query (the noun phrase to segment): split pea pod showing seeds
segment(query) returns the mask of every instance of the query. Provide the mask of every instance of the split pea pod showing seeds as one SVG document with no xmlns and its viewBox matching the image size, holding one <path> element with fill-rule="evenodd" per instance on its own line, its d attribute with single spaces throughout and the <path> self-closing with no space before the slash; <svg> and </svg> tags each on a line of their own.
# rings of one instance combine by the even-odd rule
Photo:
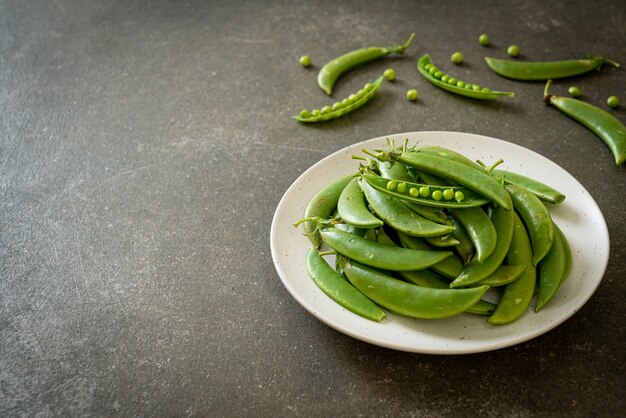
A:
<svg viewBox="0 0 626 418">
<path fill-rule="evenodd" d="M 401 45 L 396 45 L 388 47 L 370 47 L 354 50 L 336 58 L 326 64 L 321 68 L 317 79 L 319 87 L 330 96 L 334 86 L 339 77 L 344 73 L 358 66 L 381 58 L 392 53 L 403 54 L 413 41 L 415 34 L 413 33 L 405 44 Z"/>
<path fill-rule="evenodd" d="M 434 85 L 449 92 L 474 99 L 485 100 L 492 100 L 504 96 L 514 97 L 514 92 L 508 92 L 494 91 L 488 88 L 458 80 L 448 75 L 444 74 L 432 63 L 427 53 L 418 60 L 417 69 L 424 78 Z"/>
<path fill-rule="evenodd" d="M 626 126 L 611 114 L 595 106 L 580 100 L 568 97 L 551 95 L 548 91 L 552 81 L 548 80 L 544 92 L 544 102 L 549 105 L 553 106 L 571 118 L 577 121 L 597 135 L 609 148 L 613 155 L 616 165 L 622 165 L 626 159 Z"/>
<path fill-rule="evenodd" d="M 511 79 L 525 81 L 544 81 L 550 79 L 556 79 L 574 76 L 582 74 L 598 69 L 605 63 L 609 64 L 615 67 L 619 67 L 619 64 L 611 60 L 600 57 L 591 57 L 587 59 L 537 62 L 531 62 L 507 60 L 485 57 L 486 63 L 493 71 L 502 76 Z"/>
<path fill-rule="evenodd" d="M 383 82 L 384 78 L 382 75 L 372 83 L 368 83 L 360 90 L 356 93 L 351 95 L 347 98 L 330 106 L 326 106 L 321 109 L 316 109 L 310 112 L 304 109 L 300 114 L 292 117 L 300 122 L 306 123 L 321 122 L 338 118 L 352 112 L 361 107 L 373 98 Z"/>
</svg>

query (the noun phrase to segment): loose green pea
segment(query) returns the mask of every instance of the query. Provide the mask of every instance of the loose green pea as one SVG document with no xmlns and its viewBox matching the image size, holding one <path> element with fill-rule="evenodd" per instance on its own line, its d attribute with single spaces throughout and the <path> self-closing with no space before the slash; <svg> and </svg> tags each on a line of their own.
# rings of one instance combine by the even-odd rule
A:
<svg viewBox="0 0 626 418">
<path fill-rule="evenodd" d="M 569 86 L 568 93 L 569 93 L 571 97 L 580 97 L 581 95 L 581 90 L 579 87 L 575 86 L 571 86 L 570 88 Z"/>
<path fill-rule="evenodd" d="M 304 118 L 307 118 L 311 116 L 311 114 L 307 109 L 303 109 L 300 113 L 300 116 Z"/>
<path fill-rule="evenodd" d="M 447 189 L 443 191 L 443 198 L 446 200 L 452 200 L 454 197 L 454 190 L 452 189 Z"/>
<path fill-rule="evenodd" d="M 304 67 L 308 67 L 311 65 L 312 61 L 310 56 L 308 55 L 304 55 L 299 58 L 299 63 Z"/>
<path fill-rule="evenodd" d="M 325 105 L 327 106 L 322 107 L 320 111 L 320 114 L 324 114 L 328 113 L 332 110 L 331 106 Z"/>
<path fill-rule="evenodd" d="M 391 180 L 387 183 L 386 188 L 389 190 L 393 190 L 397 188 L 398 182 L 395 180 Z"/>
<path fill-rule="evenodd" d="M 620 106 L 620 99 L 616 96 L 610 96 L 607 100 L 607 105 L 612 108 L 616 108 Z"/>
<path fill-rule="evenodd" d="M 427 186 L 421 186 L 419 190 L 419 195 L 424 198 L 430 196 L 430 188 Z"/>
<path fill-rule="evenodd" d="M 520 54 L 520 48 L 516 45 L 510 45 L 507 50 L 507 54 L 512 57 L 518 57 Z"/>
<path fill-rule="evenodd" d="M 409 194 L 413 197 L 418 197 L 419 195 L 419 190 L 417 188 L 413 187 L 411 189 L 410 187 Z"/>
<path fill-rule="evenodd" d="M 416 101 L 418 97 L 418 93 L 416 89 L 411 89 L 407 91 L 406 95 L 406 99 L 409 101 Z"/>
<path fill-rule="evenodd" d="M 442 199 L 443 195 L 443 193 L 439 190 L 435 190 L 432 194 L 432 199 L 438 201 Z"/>
<path fill-rule="evenodd" d="M 399 183 L 397 187 L 397 191 L 401 193 L 403 193 L 405 192 L 407 187 L 406 183 Z"/>
<path fill-rule="evenodd" d="M 463 201 L 465 197 L 463 192 L 459 191 L 456 191 L 454 195 L 455 200 L 458 202 L 459 202 Z"/>
<path fill-rule="evenodd" d="M 480 45 L 485 46 L 489 45 L 490 40 L 488 35 L 486 34 L 481 34 L 479 37 L 479 43 Z"/>
<path fill-rule="evenodd" d="M 388 68 L 383 72 L 383 76 L 389 81 L 391 81 L 395 80 L 396 76 L 396 73 L 394 69 L 390 68 Z"/>
<path fill-rule="evenodd" d="M 454 64 L 458 64 L 462 63 L 463 59 L 463 56 L 461 52 L 456 52 L 451 55 L 451 60 Z"/>
</svg>

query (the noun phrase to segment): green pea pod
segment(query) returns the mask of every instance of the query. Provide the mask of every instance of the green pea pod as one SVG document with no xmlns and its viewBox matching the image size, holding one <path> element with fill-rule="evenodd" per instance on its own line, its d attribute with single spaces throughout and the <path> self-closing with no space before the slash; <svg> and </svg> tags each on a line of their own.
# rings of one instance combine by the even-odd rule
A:
<svg viewBox="0 0 626 418">
<path fill-rule="evenodd" d="M 489 202 L 489 199 L 470 189 L 463 187 L 439 186 L 426 184 L 405 182 L 400 182 L 396 180 L 389 180 L 372 173 L 361 174 L 361 178 L 368 184 L 375 189 L 386 194 L 405 201 L 438 208 L 462 208 L 480 206 Z"/>
<path fill-rule="evenodd" d="M 322 188 L 310 201 L 305 209 L 304 218 L 317 218 L 326 219 L 332 214 L 336 207 L 340 196 L 343 190 L 350 181 L 354 178 L 354 174 L 350 174 L 334 181 Z M 316 229 L 316 222 L 307 220 L 304 224 L 305 233 L 310 239 L 317 249 L 321 244 L 321 240 L 319 233 Z"/>
<path fill-rule="evenodd" d="M 475 254 L 475 248 L 473 243 L 470 237 L 461 222 L 457 219 L 453 218 L 455 229 L 453 233 L 454 236 L 459 243 L 455 247 L 455 249 L 463 261 L 463 265 L 467 265 L 474 256 Z"/>
<path fill-rule="evenodd" d="M 477 283 L 485 279 L 494 273 L 501 264 L 506 255 L 510 245 L 513 233 L 514 215 L 514 211 L 506 211 L 503 207 L 499 206 L 492 210 L 491 219 L 496 230 L 497 238 L 496 247 L 489 257 L 482 262 L 475 260 L 470 262 L 450 285 L 453 288 L 463 287 Z"/>
<path fill-rule="evenodd" d="M 341 194 L 337 204 L 338 213 L 342 220 L 347 223 L 362 228 L 374 228 L 383 225 L 383 221 L 371 214 L 366 205 L 364 195 L 358 182 L 358 178 L 353 178 L 351 182 L 345 187 Z"/>
<path fill-rule="evenodd" d="M 557 190 L 545 184 L 533 179 L 514 172 L 496 169 L 492 171 L 493 174 L 503 179 L 506 183 L 518 185 L 530 191 L 540 199 L 549 203 L 560 204 L 565 200 L 566 196 Z"/>
<path fill-rule="evenodd" d="M 460 258 L 454 254 L 433 265 L 431 269 L 445 277 L 451 279 L 456 278 L 463 270 L 463 264 Z M 422 239 L 424 238 L 409 236 L 409 235 L 398 232 L 398 237 L 403 247 L 416 250 L 427 251 L 432 250 L 430 246 Z"/>
<path fill-rule="evenodd" d="M 481 299 L 475 304 L 471 307 L 466 310 L 467 313 L 475 314 L 480 315 L 486 316 L 490 315 L 494 312 L 496 308 L 496 304 Z"/>
<path fill-rule="evenodd" d="M 369 204 L 371 205 L 377 215 L 381 218 L 389 225 L 395 229 L 414 236 L 435 236 L 444 234 L 454 231 L 454 226 L 444 225 L 427 220 L 403 205 L 401 201 L 390 195 L 381 192 L 371 186 L 366 181 L 360 181 L 361 187 Z"/>
<path fill-rule="evenodd" d="M 435 247 L 439 247 L 443 248 L 448 247 L 454 247 L 460 243 L 451 233 L 446 235 L 442 235 L 430 237 L 424 237 L 425 240 L 431 245 Z"/>
<path fill-rule="evenodd" d="M 383 274 L 373 269 L 355 262 L 346 260 L 342 265 L 347 278 L 356 288 L 377 304 L 397 314 L 418 318 L 433 319 L 450 317 L 462 313 L 477 303 L 489 288 L 488 286 L 460 290 L 427 288 L 408 283 Z"/>
<path fill-rule="evenodd" d="M 611 114 L 597 107 L 583 101 L 569 97 L 557 96 L 549 94 L 548 91 L 552 80 L 548 80 L 544 92 L 544 102 L 555 107 L 565 114 L 583 125 L 599 137 L 608 147 L 613 154 L 616 165 L 622 165 L 626 160 L 626 126 Z"/>
<path fill-rule="evenodd" d="M 331 95 L 334 86 L 339 77 L 346 72 L 356 67 L 372 61 L 376 60 L 393 53 L 399 54 L 403 54 L 413 41 L 415 34 L 413 33 L 405 44 L 401 45 L 396 45 L 388 47 L 370 47 L 354 50 L 338 57 L 325 64 L 319 71 L 317 81 L 319 86 L 327 95 Z"/>
<path fill-rule="evenodd" d="M 395 162 L 379 162 L 378 167 L 381 177 L 388 179 L 394 179 L 399 181 L 410 182 L 415 182 L 414 178 L 409 172 L 407 168 L 404 164 Z"/>
<path fill-rule="evenodd" d="M 474 84 L 464 82 L 445 74 L 438 70 L 436 66 L 432 63 L 429 55 L 425 54 L 418 60 L 417 67 L 420 74 L 428 81 L 432 84 L 442 89 L 455 94 L 475 99 L 484 100 L 491 100 L 506 96 L 513 97 L 515 93 L 511 92 L 492 91 L 491 89 Z"/>
<path fill-rule="evenodd" d="M 488 319 L 488 323 L 495 325 L 503 325 L 513 322 L 524 314 L 531 302 L 534 292 L 536 280 L 536 270 L 533 265 L 533 255 L 530 240 L 522 222 L 517 214 L 513 212 L 514 218 L 514 230 L 509 250 L 506 259 L 507 263 L 517 265 L 525 265 L 525 270 L 519 278 L 505 286 L 503 294 L 498 302 L 496 310 Z"/>
<path fill-rule="evenodd" d="M 525 81 L 544 81 L 550 79 L 556 79 L 570 77 L 586 73 L 594 70 L 598 70 L 602 65 L 606 63 L 619 68 L 619 64 L 611 60 L 600 57 L 591 57 L 587 59 L 552 61 L 531 62 L 515 60 L 507 60 L 485 57 L 486 64 L 495 72 L 501 76 L 511 79 Z"/>
<path fill-rule="evenodd" d="M 545 257 L 553 244 L 554 234 L 553 222 L 547 209 L 543 203 L 531 192 L 524 188 L 513 184 L 505 185 L 512 198 L 515 209 L 522 218 L 530 236 L 534 255 L 533 260 L 533 265 L 537 265 L 541 259 Z"/>
<path fill-rule="evenodd" d="M 457 152 L 440 146 L 426 146 L 419 148 L 419 152 L 422 152 L 453 160 L 457 162 L 461 163 L 478 170 L 485 171 L 487 170 L 482 166 L 476 162 Z"/>
<path fill-rule="evenodd" d="M 567 239 L 562 231 L 555 222 L 554 227 L 555 231 L 559 236 L 561 242 L 563 246 L 565 261 L 566 263 L 565 272 L 562 279 L 561 284 L 566 280 L 568 276 L 571 271 L 572 265 L 572 254 L 570 246 Z"/>
<path fill-rule="evenodd" d="M 477 208 L 455 209 L 451 210 L 452 215 L 456 217 L 464 227 L 468 234 L 476 250 L 476 260 L 480 262 L 484 261 L 491 254 L 495 248 L 497 240 L 496 230 L 488 216 L 482 208 L 476 207 Z"/>
<path fill-rule="evenodd" d="M 345 223 L 338 223 L 334 225 L 336 228 L 352 234 L 361 236 L 362 238 L 365 234 L 366 230 L 362 228 L 356 227 L 352 225 Z"/>
<path fill-rule="evenodd" d="M 345 308 L 365 318 L 378 322 L 386 316 L 385 312 L 348 282 L 341 277 L 319 254 L 314 248 L 311 248 L 308 254 L 307 261 L 307 269 L 310 276 L 317 286 L 327 295 L 336 302 Z"/>
<path fill-rule="evenodd" d="M 567 263 L 565 252 L 558 233 L 554 234 L 554 240 L 549 252 L 546 255 L 538 264 L 539 288 L 535 305 L 535 311 L 538 312 L 553 298 L 559 288 L 566 273 Z"/>
<path fill-rule="evenodd" d="M 426 153 L 419 152 L 419 149 L 415 151 L 407 150 L 397 150 L 393 148 L 376 153 L 371 153 L 364 151 L 382 161 L 389 160 L 396 160 L 414 168 L 421 172 L 431 173 L 442 177 L 474 191 L 495 202 L 502 206 L 507 210 L 511 210 L 512 206 L 510 198 L 503 186 L 492 176 L 488 173 L 468 166 L 459 162 Z"/>
<path fill-rule="evenodd" d="M 404 200 L 401 202 L 410 209 L 415 212 L 421 216 L 434 222 L 439 223 L 445 225 L 451 225 L 453 224 L 448 217 L 442 208 L 433 207 L 424 205 L 417 203 Z"/>
<path fill-rule="evenodd" d="M 358 93 L 352 95 L 340 102 L 335 103 L 331 108 L 330 106 L 312 111 L 304 110 L 298 115 L 292 117 L 300 122 L 307 123 L 321 122 L 338 118 L 352 112 L 361 107 L 371 100 L 379 89 L 382 84 L 384 77 L 382 76 L 371 83 L 367 83 Z"/>
<path fill-rule="evenodd" d="M 340 254 L 367 265 L 374 267 L 392 271 L 415 270 L 423 269 L 440 262 L 451 256 L 453 253 L 446 251 L 421 251 L 397 247 L 393 247 L 373 241 L 330 227 L 320 225 L 320 234 L 323 241 L 330 247 Z"/>
<path fill-rule="evenodd" d="M 487 285 L 491 287 L 495 287 L 502 286 L 506 285 L 516 280 L 524 273 L 526 269 L 526 265 L 501 265 L 493 274 L 486 278 L 482 280 L 477 284 L 482 285 Z"/>
</svg>

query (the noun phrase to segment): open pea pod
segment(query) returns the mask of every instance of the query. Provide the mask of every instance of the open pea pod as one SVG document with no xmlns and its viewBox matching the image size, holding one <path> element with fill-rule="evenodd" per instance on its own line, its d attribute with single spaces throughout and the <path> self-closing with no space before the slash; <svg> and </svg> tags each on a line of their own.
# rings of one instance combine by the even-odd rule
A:
<svg viewBox="0 0 626 418">
<path fill-rule="evenodd" d="M 427 206 L 445 208 L 464 208 L 482 206 L 490 201 L 480 194 L 470 189 L 460 186 L 440 186 L 385 179 L 373 173 L 366 173 L 361 175 L 362 179 L 375 189 L 406 201 L 417 203 Z"/>
</svg>

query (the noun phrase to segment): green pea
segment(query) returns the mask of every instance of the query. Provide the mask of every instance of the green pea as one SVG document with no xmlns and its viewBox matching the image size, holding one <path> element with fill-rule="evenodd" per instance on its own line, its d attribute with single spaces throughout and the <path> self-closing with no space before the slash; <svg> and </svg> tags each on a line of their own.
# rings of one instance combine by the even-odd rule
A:
<svg viewBox="0 0 626 418">
<path fill-rule="evenodd" d="M 429 63 L 425 65 L 424 68 L 427 71 L 429 71 L 432 66 L 433 65 Z"/>
<path fill-rule="evenodd" d="M 311 115 L 314 116 L 318 116 L 320 114 L 320 110 L 318 109 L 314 109 L 311 111 Z"/>
<path fill-rule="evenodd" d="M 353 102 L 357 100 L 358 98 L 356 94 L 350 94 L 348 97 L 349 100 Z"/>
<path fill-rule="evenodd" d="M 413 197 L 418 197 L 419 195 L 419 190 L 417 188 L 413 187 L 411 189 L 410 187 L 409 194 Z"/>
<path fill-rule="evenodd" d="M 398 184 L 399 183 L 395 180 L 390 180 L 387 184 L 386 186 L 387 190 L 395 190 Z"/>
<path fill-rule="evenodd" d="M 367 94 L 367 90 L 363 88 L 364 89 L 360 89 L 356 94 L 358 98 L 360 98 Z"/>
<path fill-rule="evenodd" d="M 335 111 L 343 107 L 342 103 L 340 102 L 336 102 L 332 105 L 331 110 L 334 111 Z"/>
<path fill-rule="evenodd" d="M 448 84 L 452 85 L 453 86 L 457 85 L 457 81 L 454 77 L 450 77 L 448 80 Z"/>
<path fill-rule="evenodd" d="M 300 113 L 300 116 L 304 118 L 307 118 L 311 116 L 311 114 L 307 109 L 303 109 Z"/>
<path fill-rule="evenodd" d="M 401 193 L 403 193 L 405 192 L 407 187 L 406 183 L 399 183 L 397 187 L 397 191 Z"/>
<path fill-rule="evenodd" d="M 479 91 L 487 93 L 491 91 L 489 88 L 485 87 L 484 87 Z"/>
<path fill-rule="evenodd" d="M 465 84 L 464 88 L 467 90 L 471 90 L 473 89 L 473 85 L 469 83 Z"/>
<path fill-rule="evenodd" d="M 612 108 L 616 108 L 620 106 L 620 99 L 616 96 L 610 96 L 607 100 L 607 105 Z"/>
<path fill-rule="evenodd" d="M 389 81 L 391 81 L 395 80 L 396 76 L 396 73 L 394 69 L 390 68 L 388 68 L 383 72 L 383 76 Z"/>
<path fill-rule="evenodd" d="M 327 106 L 322 107 L 320 111 L 320 114 L 324 114 L 328 113 L 332 110 L 331 106 L 325 105 Z"/>
<path fill-rule="evenodd" d="M 365 84 L 363 88 L 368 91 L 372 89 L 375 86 L 371 83 L 369 82 Z"/>
<path fill-rule="evenodd" d="M 569 93 L 571 97 L 580 97 L 581 95 L 581 90 L 579 87 L 575 86 L 571 86 L 570 88 L 569 86 L 568 93 Z"/>
<path fill-rule="evenodd" d="M 341 103 L 342 103 L 343 106 L 346 106 L 352 103 L 352 101 L 348 98 L 344 98 L 346 99 L 343 99 Z"/>
<path fill-rule="evenodd" d="M 406 99 L 409 101 L 416 101 L 418 97 L 418 93 L 416 89 L 411 89 L 407 91 L 406 95 Z"/>
<path fill-rule="evenodd" d="M 434 73 L 438 71 L 438 68 L 436 66 L 432 65 L 429 69 L 429 71 L 428 69 L 429 74 L 434 75 Z"/>
<path fill-rule="evenodd" d="M 486 34 L 481 34 L 479 37 L 479 43 L 480 45 L 485 46 L 489 45 L 490 40 L 488 35 Z"/>
<path fill-rule="evenodd" d="M 421 186 L 419 190 L 419 194 L 420 196 L 425 198 L 430 196 L 430 188 L 427 186 Z"/>
<path fill-rule="evenodd" d="M 463 56 L 461 52 L 456 52 L 451 55 L 451 60 L 454 64 L 458 64 L 462 63 L 463 59 Z"/>
<path fill-rule="evenodd" d="M 507 50 L 507 54 L 512 57 L 518 57 L 520 54 L 520 48 L 516 45 L 510 45 Z"/>
<path fill-rule="evenodd" d="M 456 191 L 454 195 L 455 200 L 458 202 L 459 202 L 463 201 L 465 197 L 463 192 L 461 191 Z"/>
<path fill-rule="evenodd" d="M 478 85 L 472 85 L 472 89 L 475 91 L 480 91 L 481 89 L 482 88 Z"/>
<path fill-rule="evenodd" d="M 441 81 L 445 83 L 447 83 L 448 82 L 450 77 L 449 76 L 444 74 L 441 78 Z"/>
<path fill-rule="evenodd" d="M 436 78 L 439 79 L 443 76 L 443 72 L 442 72 L 438 70 L 432 75 Z"/>
<path fill-rule="evenodd" d="M 452 200 L 454 197 L 454 190 L 452 189 L 447 189 L 443 191 L 443 198 L 446 200 Z"/>
<path fill-rule="evenodd" d="M 439 190 L 435 190 L 432 194 L 432 199 L 438 201 L 442 199 L 443 195 L 443 193 Z"/>
<path fill-rule="evenodd" d="M 457 80 L 456 86 L 460 88 L 464 88 L 466 84 L 465 82 L 459 80 L 458 82 Z"/>
<path fill-rule="evenodd" d="M 311 65 L 312 61 L 310 56 L 308 55 L 304 55 L 299 58 L 299 63 L 304 67 L 308 67 Z"/>
</svg>

